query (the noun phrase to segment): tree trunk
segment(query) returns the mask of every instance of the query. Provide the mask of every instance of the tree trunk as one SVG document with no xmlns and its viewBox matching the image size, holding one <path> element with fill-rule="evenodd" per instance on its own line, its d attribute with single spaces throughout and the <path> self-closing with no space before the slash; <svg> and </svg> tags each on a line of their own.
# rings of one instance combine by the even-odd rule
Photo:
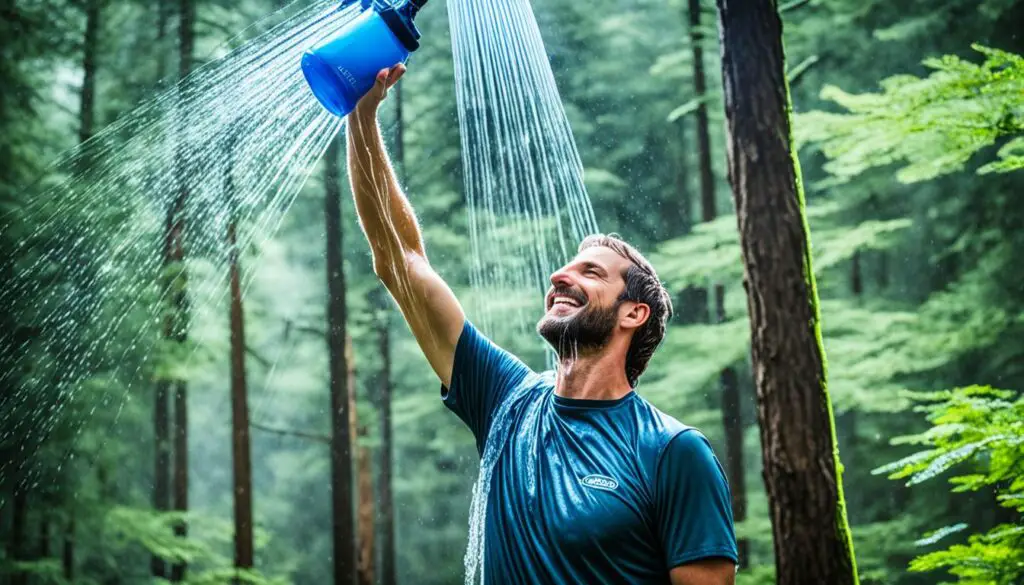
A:
<svg viewBox="0 0 1024 585">
<path fill-rule="evenodd" d="M 725 448 L 726 469 L 732 496 L 732 511 L 735 523 L 746 521 L 746 507 L 745 470 L 743 462 L 744 432 L 740 399 L 740 390 L 735 369 L 729 366 L 720 373 L 721 409 L 723 426 L 726 443 Z M 696 112 L 702 221 L 709 222 L 717 219 L 717 200 L 710 147 L 709 126 L 706 102 L 702 100 Z M 689 0 L 689 25 L 693 65 L 693 81 L 697 99 L 704 100 L 707 94 L 702 45 L 704 40 L 701 30 L 701 8 L 699 0 Z M 714 301 L 715 323 L 723 323 L 727 318 L 724 305 L 725 291 L 723 285 L 716 283 L 708 293 L 713 295 Z M 740 568 L 748 566 L 748 554 L 749 544 L 746 538 L 737 541 Z"/>
<path fill-rule="evenodd" d="M 689 0 L 689 27 L 693 66 L 693 82 L 695 97 L 701 101 L 696 109 L 696 133 L 697 137 L 702 217 L 702 221 L 707 222 L 713 220 L 716 215 L 716 206 L 714 180 L 711 157 L 707 107 L 704 100 L 707 94 L 706 83 L 703 60 L 703 38 L 700 28 L 700 0 Z"/>
<path fill-rule="evenodd" d="M 376 582 L 375 575 L 375 517 L 371 454 L 367 447 L 358 447 L 358 477 L 359 495 L 358 518 L 359 530 L 358 573 L 358 585 L 372 585 Z M 367 433 L 367 428 L 359 427 L 357 436 L 364 437 Z"/>
<path fill-rule="evenodd" d="M 371 459 L 368 447 L 359 445 L 359 438 L 365 438 L 368 433 L 366 427 L 359 425 L 357 413 L 357 391 L 355 362 L 351 335 L 346 334 L 346 352 L 350 442 L 357 455 L 356 458 L 358 495 L 357 518 L 357 584 L 362 585 L 371 585 L 375 584 L 374 515 L 373 488 L 371 476 Z"/>
<path fill-rule="evenodd" d="M 756 383 L 765 479 L 773 530 L 778 585 L 802 585 L 813 583 L 848 585 L 858 582 L 843 498 L 831 402 L 828 395 L 816 287 L 812 270 L 799 169 L 791 141 L 790 108 L 782 44 L 782 24 L 775 3 L 763 0 L 717 0 L 728 135 L 728 165 L 739 229 L 752 334 L 752 360 Z"/>
<path fill-rule="evenodd" d="M 76 524 L 74 511 L 72 509 L 72 514 L 68 521 L 64 536 L 62 561 L 64 578 L 69 583 L 74 582 L 74 540 L 76 528 Z"/>
<path fill-rule="evenodd" d="M 27 547 L 28 502 L 27 489 L 22 482 L 17 482 L 14 488 L 12 512 L 13 516 L 11 538 L 9 542 L 9 557 L 16 561 L 23 561 L 28 560 Z M 11 579 L 11 585 L 28 585 L 28 573 L 22 570 L 14 570 Z"/>
<path fill-rule="evenodd" d="M 862 297 L 863 289 L 862 265 L 860 252 L 859 250 L 854 252 L 851 261 L 850 284 L 852 293 L 858 300 Z"/>
<path fill-rule="evenodd" d="M 326 252 L 328 299 L 327 307 L 332 439 L 331 447 L 334 578 L 335 585 L 346 585 L 356 582 L 356 537 L 355 533 L 352 486 L 352 456 L 347 381 L 347 359 L 345 353 L 346 323 L 346 287 L 343 262 L 341 203 L 340 142 L 343 136 L 339 134 L 329 145 L 325 158 L 325 211 L 327 248 Z"/>
<path fill-rule="evenodd" d="M 96 60 L 98 49 L 98 41 L 101 13 L 101 0 L 86 0 L 86 26 L 83 43 L 83 78 L 80 96 L 80 121 L 79 138 L 80 142 L 85 142 L 94 134 L 94 116 Z"/>
<path fill-rule="evenodd" d="M 50 536 L 51 538 L 50 521 L 46 511 L 44 512 L 40 519 L 39 527 L 38 556 L 44 559 L 50 556 Z"/>
<path fill-rule="evenodd" d="M 188 511 L 188 422 L 187 381 L 178 379 L 175 383 L 174 406 L 174 449 L 173 504 L 176 511 L 183 513 Z M 178 322 L 176 340 L 183 344 L 187 339 L 189 324 L 186 283 L 187 277 L 183 264 L 184 258 L 184 212 L 189 193 L 188 174 L 181 157 L 179 144 L 177 153 L 180 190 L 175 207 L 177 214 L 172 231 L 176 236 L 175 254 L 172 260 L 178 263 L 179 286 L 174 289 L 174 309 Z M 192 0 L 179 0 L 179 80 L 185 79 L 191 71 L 194 40 L 195 7 Z M 177 563 L 172 567 L 170 579 L 173 583 L 183 581 L 186 568 L 186 563 Z M 175 534 L 183 539 L 187 535 L 187 522 L 181 521 L 175 527 Z"/>
<path fill-rule="evenodd" d="M 227 230 L 227 239 L 229 251 L 229 271 L 231 300 L 230 313 L 232 423 L 232 437 L 235 532 L 235 567 L 239 569 L 251 569 L 254 565 L 252 498 L 251 450 L 245 355 L 245 341 L 244 316 L 239 261 L 240 253 L 236 238 L 237 214 L 233 178 L 233 144 L 229 144 L 227 165 L 225 173 L 225 192 L 231 215 Z"/>
<path fill-rule="evenodd" d="M 157 7 L 157 18 L 155 46 L 156 48 L 156 82 L 162 83 L 166 74 L 166 68 L 168 47 L 166 46 L 167 28 L 171 0 L 158 0 Z"/>
<path fill-rule="evenodd" d="M 157 380 L 156 386 L 154 410 L 154 423 L 156 450 L 154 475 L 153 508 L 159 512 L 170 510 L 170 463 L 169 398 L 170 380 Z M 154 577 L 164 578 L 167 576 L 165 563 L 163 559 L 154 555 L 151 559 L 151 572 Z M 165 336 L 167 336 L 167 323 L 171 320 L 168 316 L 165 320 Z"/>
<path fill-rule="evenodd" d="M 885 291 L 888 289 L 890 281 L 889 274 L 889 252 L 885 250 L 879 251 L 878 272 L 878 279 L 877 279 L 879 288 Z"/>
<path fill-rule="evenodd" d="M 171 509 L 171 442 L 170 397 L 174 383 L 169 379 L 162 378 L 156 381 L 154 401 L 154 431 L 156 447 L 154 464 L 153 499 L 153 508 L 162 513 Z M 178 241 L 182 230 L 179 206 L 177 200 L 168 210 L 165 228 L 165 240 L 163 254 L 163 266 L 165 270 L 181 254 Z M 151 559 L 151 572 L 154 577 L 163 578 L 168 577 L 167 566 L 163 559 L 155 555 Z M 162 40 L 165 33 L 167 15 L 164 6 L 167 0 L 161 0 L 158 15 L 158 39 Z M 164 317 L 163 337 L 172 340 L 175 336 L 175 318 L 170 314 Z M 162 60 L 158 61 L 159 77 L 163 77 Z M 173 286 L 174 279 L 166 286 Z"/>
<path fill-rule="evenodd" d="M 674 320 L 677 323 L 681 325 L 688 325 L 700 323 L 707 323 L 709 316 L 708 291 L 706 287 L 694 285 L 689 285 L 680 290 Z"/>
<path fill-rule="evenodd" d="M 84 143 L 93 137 L 95 126 L 96 78 L 97 64 L 98 40 L 101 23 L 103 0 L 86 0 L 85 6 L 86 14 L 86 24 L 83 41 L 83 76 L 80 97 L 79 143 Z M 64 576 L 68 582 L 72 582 L 74 575 L 74 547 L 76 510 L 73 504 L 69 510 L 69 519 L 63 528 L 62 545 L 62 564 Z M 158 436 L 158 461 L 160 457 L 160 445 L 166 446 L 166 392 L 163 402 L 165 408 L 162 421 L 164 434 L 163 441 Z M 100 475 L 101 497 L 105 496 L 106 477 Z M 49 527 L 47 524 L 45 535 L 48 550 L 49 540 Z M 167 492 L 167 482 L 162 485 L 165 501 Z M 163 470 L 167 471 L 168 465 L 165 457 Z M 167 479 L 166 472 L 163 479 Z M 43 555 L 48 556 L 48 552 Z"/>
<path fill-rule="evenodd" d="M 676 226 L 670 226 L 668 238 L 690 233 L 693 226 L 693 211 L 692 196 L 689 186 L 689 162 L 687 158 L 688 151 L 686 133 L 686 119 L 677 122 L 679 151 L 678 150 L 675 168 L 676 191 L 679 198 L 679 204 L 674 212 L 666 211 L 666 216 L 678 218 Z"/>
<path fill-rule="evenodd" d="M 170 413 L 169 400 L 172 382 L 161 379 L 156 382 L 154 400 L 154 420 L 155 450 L 153 492 L 153 508 L 159 512 L 168 511 L 171 505 L 170 491 L 171 477 Z M 162 82 L 166 72 L 165 42 L 170 0 L 159 0 L 157 11 L 157 80 Z M 151 559 L 151 572 L 154 577 L 163 578 L 168 577 L 166 564 L 162 558 L 154 555 Z M 176 219 L 169 209 L 167 223 L 168 231 L 164 238 L 171 242 L 170 230 Z M 163 263 L 165 268 L 171 261 L 171 246 L 165 245 Z M 171 326 L 168 319 L 164 325 L 164 337 L 172 337 Z"/>
<path fill-rule="evenodd" d="M 379 394 L 380 407 L 381 449 L 379 491 L 381 531 L 381 585 L 396 585 L 395 540 L 392 482 L 392 463 L 393 459 L 391 405 L 391 381 L 390 316 L 385 297 L 380 295 L 382 308 L 380 326 L 378 332 L 379 350 L 382 361 Z"/>
</svg>

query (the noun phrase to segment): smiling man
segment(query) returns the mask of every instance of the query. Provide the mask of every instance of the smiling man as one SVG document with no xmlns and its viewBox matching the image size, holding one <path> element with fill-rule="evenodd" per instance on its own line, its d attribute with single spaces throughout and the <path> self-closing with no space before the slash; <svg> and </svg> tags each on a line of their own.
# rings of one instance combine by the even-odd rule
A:
<svg viewBox="0 0 1024 585">
<path fill-rule="evenodd" d="M 468 321 L 455 295 L 428 262 L 416 217 L 394 176 L 379 131 L 376 112 L 388 89 L 405 73 L 402 65 L 380 73 L 376 85 L 348 117 L 348 164 L 359 219 L 372 249 L 375 271 L 395 299 L 425 355 L 440 380 L 442 401 L 472 430 L 482 454 L 498 413 L 503 411 L 508 440 L 501 441 L 486 508 L 484 575 L 487 584 L 595 584 L 728 585 L 734 582 L 737 555 L 729 490 L 722 468 L 704 435 L 656 409 L 635 392 L 637 382 L 663 337 L 671 309 L 670 298 L 651 265 L 633 247 L 613 236 L 594 235 L 581 242 L 577 256 L 553 274 L 537 332 L 555 348 L 561 364 L 555 375 L 538 375 L 513 355 L 492 343 Z"/>
</svg>

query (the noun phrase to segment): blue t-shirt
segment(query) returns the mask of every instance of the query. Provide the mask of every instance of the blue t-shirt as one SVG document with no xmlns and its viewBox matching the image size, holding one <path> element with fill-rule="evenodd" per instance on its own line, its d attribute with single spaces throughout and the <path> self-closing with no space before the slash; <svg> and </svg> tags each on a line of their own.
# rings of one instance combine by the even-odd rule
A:
<svg viewBox="0 0 1024 585">
<path fill-rule="evenodd" d="M 467 320 L 457 345 L 450 388 L 442 387 L 442 401 L 473 431 L 481 455 L 497 415 L 502 439 L 487 498 L 484 558 L 486 584 L 669 584 L 669 569 L 691 561 L 714 556 L 737 560 L 730 493 L 723 469 L 704 435 L 656 409 L 633 391 L 617 400 L 580 400 L 555 396 L 552 374 L 537 374 L 511 354 L 495 345 Z"/>
</svg>

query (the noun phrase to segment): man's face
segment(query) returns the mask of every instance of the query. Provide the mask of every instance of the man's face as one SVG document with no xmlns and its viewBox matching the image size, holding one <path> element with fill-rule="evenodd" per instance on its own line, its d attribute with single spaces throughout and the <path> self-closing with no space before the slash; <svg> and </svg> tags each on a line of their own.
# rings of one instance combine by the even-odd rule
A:
<svg viewBox="0 0 1024 585">
<path fill-rule="evenodd" d="M 545 313 L 537 325 L 537 332 L 553 346 L 561 357 L 568 357 L 578 352 L 599 349 L 606 344 L 615 330 L 619 317 L 619 297 L 625 287 L 624 275 L 629 265 L 628 261 L 609 248 L 596 246 L 582 251 L 571 261 L 551 276 L 551 286 L 545 298 Z"/>
</svg>

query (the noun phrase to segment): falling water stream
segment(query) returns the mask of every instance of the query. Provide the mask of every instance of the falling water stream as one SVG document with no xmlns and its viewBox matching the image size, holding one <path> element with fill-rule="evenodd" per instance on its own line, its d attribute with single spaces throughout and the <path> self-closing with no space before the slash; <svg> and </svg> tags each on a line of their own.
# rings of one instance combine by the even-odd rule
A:
<svg viewBox="0 0 1024 585">
<path fill-rule="evenodd" d="M 471 281 L 479 302 L 473 313 L 479 327 L 494 338 L 507 337 L 531 329 L 545 309 L 543 298 L 551 272 L 574 255 L 580 240 L 599 229 L 583 180 L 583 168 L 529 0 L 448 0 L 461 137 L 463 165 L 472 250 Z M 532 376 L 505 400 L 493 417 L 472 496 L 464 576 L 466 585 L 484 581 L 485 520 L 493 470 L 508 439 L 513 412 L 525 406 L 520 401 L 536 383 Z M 512 308 L 496 299 L 518 299 Z"/>
<path fill-rule="evenodd" d="M 132 374 L 114 353 L 114 347 L 146 348 L 157 356 L 166 301 L 173 289 L 160 274 L 182 268 L 164 265 L 163 250 L 170 210 L 179 207 L 187 269 L 217 275 L 189 281 L 189 312 L 200 314 L 228 292 L 226 226 L 235 220 L 239 250 L 257 245 L 274 232 L 306 178 L 344 122 L 324 111 L 311 95 L 298 66 L 300 55 L 314 40 L 357 15 L 355 8 L 338 10 L 335 0 L 319 0 L 296 12 L 259 37 L 201 68 L 128 114 L 55 162 L 50 169 L 51 184 L 42 186 L 20 213 L 21 226 L 4 215 L 0 229 L 17 235 L 18 246 L 3 268 L 13 276 L 0 291 L 0 306 L 18 308 L 21 318 L 31 321 L 32 341 L 14 339 L 11 331 L 0 332 L 4 346 L 15 347 L 0 372 L 0 384 L 31 365 L 29 381 L 11 395 L 1 398 L 0 427 L 6 436 L 27 436 L 35 444 L 23 445 L 24 457 L 0 462 L 0 479 L 26 465 L 62 416 L 65 426 L 80 427 L 82 421 L 68 421 L 69 416 L 88 417 L 92 412 L 64 412 L 86 378 L 105 375 L 126 385 L 118 404 L 104 404 L 103 408 L 120 408 L 132 385 L 146 383 L 139 365 Z M 37 404 L 33 385 L 58 384 L 59 396 L 55 403 Z M 69 331 L 77 328 L 85 344 L 69 343 Z M 39 351 L 46 351 L 52 359 L 38 360 Z"/>
<path fill-rule="evenodd" d="M 196 70 L 192 75 L 142 105 L 57 161 L 48 176 L 56 178 L 19 213 L 29 231 L 2 216 L 0 229 L 17 235 L 18 248 L 3 268 L 14 277 L 0 291 L 1 306 L 18 308 L 30 319 L 38 337 L 27 343 L 2 330 L 0 341 L 16 348 L 1 366 L 0 385 L 33 360 L 31 377 L 13 395 L 0 398 L 0 431 L 6 436 L 29 436 L 37 444 L 22 446 L 30 453 L 39 447 L 55 426 L 63 408 L 87 377 L 122 379 L 121 404 L 133 385 L 148 384 L 142 365 L 123 362 L 114 347 L 145 348 L 158 355 L 167 297 L 174 292 L 161 273 L 182 268 L 162 266 L 169 211 L 179 206 L 187 270 L 215 275 L 189 284 L 189 311 L 199 313 L 227 295 L 227 224 L 237 222 L 239 250 L 256 245 L 273 234 L 309 174 L 345 122 L 327 113 L 312 97 L 298 67 L 300 54 L 315 40 L 358 15 L 358 5 L 340 10 L 336 0 L 297 1 L 290 7 L 303 7 L 261 36 Z M 572 256 L 579 241 L 598 227 L 583 181 L 583 169 L 529 0 L 448 0 L 472 255 L 471 275 L 477 322 L 491 336 L 529 331 L 542 311 L 549 272 Z M 508 403 L 495 416 L 474 489 L 466 561 L 466 583 L 482 578 L 483 526 L 491 473 L 508 434 Z M 56 383 L 61 397 L 53 404 L 38 405 L 32 388 Z M 24 474 L 31 455 L 0 463 L 0 481 L 8 474 Z M 70 329 L 89 332 L 83 344 L 66 343 Z M 40 350 L 57 357 L 46 361 L 33 361 Z M 72 286 L 51 286 L 55 276 Z M 75 413 L 83 420 L 93 411 Z"/>
</svg>

